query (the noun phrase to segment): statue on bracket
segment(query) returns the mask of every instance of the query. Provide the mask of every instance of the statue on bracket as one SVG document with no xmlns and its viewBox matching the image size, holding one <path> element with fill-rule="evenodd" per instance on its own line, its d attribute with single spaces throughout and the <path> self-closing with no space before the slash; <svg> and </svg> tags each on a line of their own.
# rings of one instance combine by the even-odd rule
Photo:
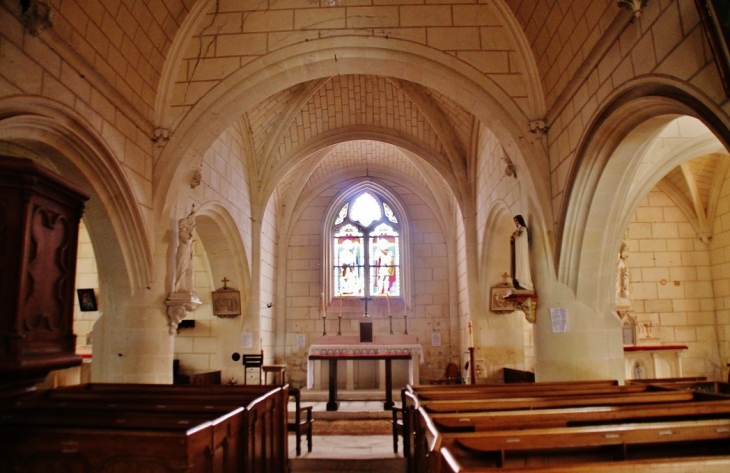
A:
<svg viewBox="0 0 730 473">
<path fill-rule="evenodd" d="M 169 330 L 170 335 L 176 334 L 178 325 L 187 314 L 194 311 L 202 302 L 193 290 L 193 247 L 195 227 L 195 206 L 193 205 L 190 213 L 178 221 L 178 246 L 176 252 L 175 268 L 173 284 L 173 291 L 165 302 L 168 308 Z"/>
<path fill-rule="evenodd" d="M 516 215 L 513 219 L 516 226 L 515 230 L 511 236 L 512 250 L 512 276 L 514 287 L 517 289 L 532 291 L 534 288 L 531 278 L 529 257 L 528 230 L 524 218 L 520 215 Z"/>
<path fill-rule="evenodd" d="M 193 205 L 190 213 L 185 217 L 178 221 L 178 246 L 176 254 L 176 265 L 173 292 L 188 292 L 193 290 L 192 252 L 193 236 L 196 227 L 195 220 L 195 206 Z"/>
<path fill-rule="evenodd" d="M 628 256 L 629 247 L 624 240 L 621 245 L 619 252 L 616 270 L 616 304 L 621 307 L 630 305 L 629 282 L 629 269 L 626 263 Z"/>
</svg>

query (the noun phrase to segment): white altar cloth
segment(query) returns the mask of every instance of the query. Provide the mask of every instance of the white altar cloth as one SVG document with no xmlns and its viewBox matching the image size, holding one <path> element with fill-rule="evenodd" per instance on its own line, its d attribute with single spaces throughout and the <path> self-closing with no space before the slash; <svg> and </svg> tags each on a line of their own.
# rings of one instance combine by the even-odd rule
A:
<svg viewBox="0 0 730 473">
<path fill-rule="evenodd" d="M 413 360 L 418 358 L 419 364 L 423 364 L 425 360 L 421 344 L 312 344 L 309 349 L 309 355 L 352 355 L 407 354 L 411 354 L 411 359 L 408 360 L 409 384 L 418 384 L 418 366 L 414 366 Z M 308 358 L 307 371 L 307 388 L 310 389 L 314 386 L 314 361 Z"/>
</svg>

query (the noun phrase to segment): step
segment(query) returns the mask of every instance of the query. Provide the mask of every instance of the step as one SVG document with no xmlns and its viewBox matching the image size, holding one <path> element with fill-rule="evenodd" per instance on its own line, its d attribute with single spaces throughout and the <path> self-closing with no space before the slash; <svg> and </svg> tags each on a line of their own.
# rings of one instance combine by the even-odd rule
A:
<svg viewBox="0 0 730 473">
<path fill-rule="evenodd" d="M 362 459 L 326 459 L 304 458 L 294 458 L 290 460 L 290 473 L 305 473 L 309 472 L 326 473 L 334 472 L 341 473 L 345 472 L 350 473 L 401 473 L 406 471 L 406 463 L 404 458 L 384 458 Z"/>
</svg>

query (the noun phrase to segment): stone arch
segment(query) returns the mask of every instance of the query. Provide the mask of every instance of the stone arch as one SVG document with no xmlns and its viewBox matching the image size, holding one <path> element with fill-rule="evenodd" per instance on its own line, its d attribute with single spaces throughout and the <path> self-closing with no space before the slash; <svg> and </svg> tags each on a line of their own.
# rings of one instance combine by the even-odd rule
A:
<svg viewBox="0 0 730 473">
<path fill-rule="evenodd" d="M 367 140 L 378 141 L 392 145 L 407 152 L 403 154 L 408 157 L 416 157 L 444 178 L 454 194 L 458 196 L 461 190 L 458 185 L 458 181 L 445 175 L 449 167 L 447 161 L 435 155 L 432 151 L 422 147 L 410 140 L 404 139 L 396 134 L 384 128 L 375 130 L 341 129 L 337 130 L 333 133 L 325 135 L 299 150 L 294 154 L 290 156 L 289 166 L 280 166 L 268 180 L 262 195 L 262 201 L 268 201 L 277 185 L 288 172 L 292 166 L 307 158 L 320 149 L 354 140 Z M 320 160 L 326 158 L 323 156 Z M 464 201 L 459 199 L 460 203 Z"/>
<path fill-rule="evenodd" d="M 484 311 L 489 311 L 489 291 L 490 287 L 502 281 L 501 276 L 505 270 L 509 274 L 511 259 L 509 248 L 509 239 L 515 227 L 512 214 L 504 201 L 497 201 L 493 206 L 487 218 L 482 241 L 482 248 L 480 260 L 480 287 L 485 298 L 481 302 L 485 304 Z M 509 251 L 504 251 L 505 247 Z"/>
<path fill-rule="evenodd" d="M 206 202 L 196 212 L 196 231 L 206 252 L 212 274 L 212 281 L 217 285 L 224 277 L 228 279 L 228 285 L 240 290 L 242 295 L 241 306 L 245 307 L 251 291 L 251 270 L 243 243 L 235 222 L 229 212 L 220 202 Z"/>
<path fill-rule="evenodd" d="M 545 100 L 539 70 L 530 43 L 512 10 L 504 0 L 496 0 L 492 2 L 494 21 L 505 27 L 506 33 L 514 48 L 514 56 L 512 60 L 523 73 L 527 95 L 528 118 L 531 120 L 543 118 L 546 111 Z M 192 8 L 177 31 L 162 69 L 155 104 L 155 126 L 166 127 L 170 125 L 168 113 L 172 97 L 175 78 L 189 43 L 200 29 L 200 25 L 211 8 L 215 4 L 213 0 L 198 0 Z M 397 40 L 390 38 L 391 43 Z"/>
<path fill-rule="evenodd" d="M 92 195 L 83 215 L 96 251 L 100 274 L 104 274 L 101 303 L 109 310 L 116 300 L 126 300 L 140 290 L 151 287 L 152 281 L 152 251 L 146 226 L 138 208 L 137 200 L 117 160 L 99 136 L 85 125 L 83 119 L 73 111 L 45 99 L 25 97 L 17 97 L 0 101 L 0 139 L 23 147 L 52 165 L 62 174 L 88 191 Z"/>
<path fill-rule="evenodd" d="M 729 118 L 697 90 L 669 80 L 656 79 L 634 82 L 619 90 L 596 115 L 584 134 L 568 183 L 557 247 L 559 264 L 558 279 L 569 286 L 580 300 L 602 313 L 611 309 L 613 302 L 613 269 L 622 234 L 616 222 L 626 222 L 625 212 L 629 188 L 647 142 L 670 120 L 679 115 L 686 115 L 700 119 L 726 147 L 730 140 Z M 591 205 L 599 200 L 602 205 Z"/>
<path fill-rule="evenodd" d="M 221 82 L 204 96 L 188 113 L 173 133 L 155 167 L 155 203 L 158 213 L 166 200 L 175 200 L 168 194 L 178 169 L 186 168 L 186 163 L 203 154 L 216 137 L 244 110 L 253 107 L 260 99 L 302 82 L 338 74 L 366 73 L 393 77 L 413 82 L 432 88 L 473 113 L 494 132 L 514 161 L 518 162 L 523 175 L 533 181 L 528 185 L 534 202 L 549 202 L 549 170 L 544 148 L 525 138 L 528 119 L 511 98 L 491 80 L 453 57 L 423 46 L 395 39 L 373 38 L 326 38 L 281 49 L 248 64 Z M 552 215 L 551 206 L 546 206 L 543 211 Z"/>
</svg>

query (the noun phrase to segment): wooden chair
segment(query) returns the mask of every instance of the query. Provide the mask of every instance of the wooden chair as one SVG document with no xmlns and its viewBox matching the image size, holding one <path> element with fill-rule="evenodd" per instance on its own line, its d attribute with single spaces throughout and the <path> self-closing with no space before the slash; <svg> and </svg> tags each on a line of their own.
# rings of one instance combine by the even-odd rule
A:
<svg viewBox="0 0 730 473">
<path fill-rule="evenodd" d="M 244 385 L 247 384 L 247 375 L 248 369 L 258 369 L 259 375 L 259 384 L 261 384 L 261 375 L 262 373 L 261 368 L 263 364 L 263 354 L 243 354 L 242 357 L 242 363 L 244 367 Z"/>
<path fill-rule="evenodd" d="M 295 405 L 294 420 L 289 422 L 287 426 L 288 432 L 293 432 L 296 436 L 296 455 L 301 456 L 301 436 L 306 433 L 307 443 L 307 451 L 312 452 L 312 425 L 314 420 L 312 413 L 312 406 L 301 407 L 301 396 L 299 388 L 290 388 L 289 392 L 289 396 L 295 398 Z"/>
<path fill-rule="evenodd" d="M 429 384 L 461 384 L 462 380 L 459 368 L 457 364 L 453 362 L 449 362 L 446 367 L 444 378 L 436 379 L 431 379 Z"/>
<path fill-rule="evenodd" d="M 404 439 L 404 455 L 405 453 L 405 443 L 404 414 L 404 409 L 401 407 L 395 407 L 395 405 L 392 409 L 392 425 L 393 445 L 394 453 L 398 453 L 398 438 L 399 436 Z"/>
</svg>

